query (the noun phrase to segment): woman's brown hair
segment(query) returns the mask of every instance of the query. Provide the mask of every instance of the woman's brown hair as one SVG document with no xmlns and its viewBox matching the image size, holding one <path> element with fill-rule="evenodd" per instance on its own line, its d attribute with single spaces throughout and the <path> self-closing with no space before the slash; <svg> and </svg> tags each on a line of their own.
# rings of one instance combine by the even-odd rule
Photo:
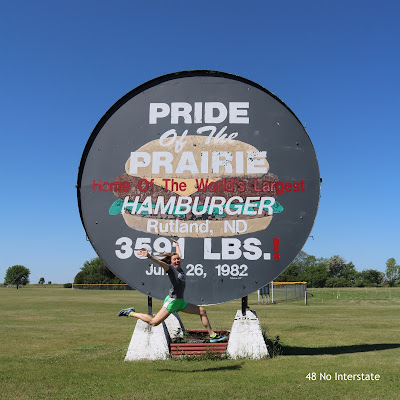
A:
<svg viewBox="0 0 400 400">
<path fill-rule="evenodd" d="M 178 255 L 178 253 L 174 252 L 170 252 L 172 253 L 164 253 L 159 256 L 160 258 L 159 259 L 164 262 L 168 264 L 169 265 L 171 265 L 172 256 L 174 255 Z"/>
</svg>

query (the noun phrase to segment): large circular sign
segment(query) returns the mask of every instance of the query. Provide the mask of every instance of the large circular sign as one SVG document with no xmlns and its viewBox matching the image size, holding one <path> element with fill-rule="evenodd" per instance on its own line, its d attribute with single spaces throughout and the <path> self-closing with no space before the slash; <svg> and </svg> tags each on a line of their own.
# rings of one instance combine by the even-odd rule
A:
<svg viewBox="0 0 400 400">
<path fill-rule="evenodd" d="M 320 180 L 317 159 L 311 142 L 301 123 L 286 105 L 269 91 L 246 79 L 224 73 L 208 71 L 178 72 L 157 78 L 133 90 L 118 101 L 102 118 L 91 135 L 83 153 L 78 176 L 78 200 L 81 218 L 87 234 L 96 252 L 117 276 L 139 291 L 162 300 L 167 293 L 170 283 L 162 268 L 138 256 L 137 249 L 150 248 L 154 255 L 175 250 L 171 237 L 178 238 L 183 257 L 181 266 L 186 272 L 186 301 L 197 304 L 215 304 L 246 296 L 274 279 L 289 265 L 307 240 L 317 213 L 320 190 Z"/>
</svg>

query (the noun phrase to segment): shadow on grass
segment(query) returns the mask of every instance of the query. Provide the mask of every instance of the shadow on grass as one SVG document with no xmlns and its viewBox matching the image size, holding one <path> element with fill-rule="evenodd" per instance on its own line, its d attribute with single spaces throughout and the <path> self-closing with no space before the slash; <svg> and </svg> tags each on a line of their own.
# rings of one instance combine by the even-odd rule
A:
<svg viewBox="0 0 400 400">
<path fill-rule="evenodd" d="M 243 363 L 238 364 L 229 366 L 214 367 L 208 368 L 203 368 L 190 370 L 184 369 L 186 370 L 181 370 L 169 368 L 158 369 L 158 371 L 165 371 L 177 373 L 177 372 L 186 373 L 191 373 L 208 372 L 213 371 L 236 370 L 240 370 L 242 367 Z"/>
<path fill-rule="evenodd" d="M 363 345 L 336 346 L 332 347 L 319 347 L 315 348 L 311 347 L 302 347 L 282 346 L 283 356 L 296 355 L 333 355 L 363 352 L 377 351 L 398 348 L 400 347 L 400 344 L 367 344 Z"/>
</svg>

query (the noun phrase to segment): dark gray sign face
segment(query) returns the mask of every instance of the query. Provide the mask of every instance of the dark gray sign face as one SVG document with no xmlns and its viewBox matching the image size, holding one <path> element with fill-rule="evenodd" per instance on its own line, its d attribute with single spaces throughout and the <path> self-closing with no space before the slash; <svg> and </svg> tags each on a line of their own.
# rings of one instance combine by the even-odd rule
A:
<svg viewBox="0 0 400 400">
<path fill-rule="evenodd" d="M 170 283 L 162 268 L 137 254 L 138 249 L 152 249 L 153 255 L 176 250 L 171 237 L 177 238 L 183 255 L 181 266 L 186 274 L 185 300 L 199 305 L 225 302 L 248 295 L 277 277 L 290 263 L 302 248 L 309 235 L 317 213 L 320 191 L 320 180 L 317 159 L 311 142 L 301 123 L 282 101 L 259 85 L 240 77 L 209 71 L 194 71 L 167 75 L 146 83 L 120 99 L 99 122 L 88 141 L 80 165 L 78 181 L 78 201 L 83 224 L 94 249 L 116 275 L 139 291 L 159 299 L 166 297 Z"/>
</svg>

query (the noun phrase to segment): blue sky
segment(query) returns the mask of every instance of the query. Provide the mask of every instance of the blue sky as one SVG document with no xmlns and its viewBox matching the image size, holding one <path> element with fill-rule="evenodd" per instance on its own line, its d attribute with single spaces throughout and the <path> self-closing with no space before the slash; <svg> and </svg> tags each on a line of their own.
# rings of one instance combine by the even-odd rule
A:
<svg viewBox="0 0 400 400">
<path fill-rule="evenodd" d="M 3 3 L 0 19 L 1 83 L 0 125 L 2 142 L 0 175 L 1 191 L 0 282 L 9 266 L 21 264 L 31 269 L 31 282 L 36 283 L 42 275 L 49 282 L 71 282 L 85 261 L 95 256 L 80 221 L 75 188 L 79 163 L 87 139 L 100 118 L 121 97 L 132 89 L 155 77 L 177 71 L 199 69 L 217 70 L 239 75 L 254 81 L 273 92 L 291 108 L 304 125 L 315 147 L 323 180 L 320 207 L 311 236 L 303 250 L 321 258 L 337 254 L 354 263 L 358 270 L 370 268 L 384 270 L 386 259 L 393 257 L 400 261 L 398 200 L 400 196 L 398 152 L 400 147 L 398 114 L 400 81 L 399 23 L 400 7 L 397 2 L 347 1 L 328 2 L 314 1 L 215 1 L 190 2 L 74 1 L 16 1 Z"/>
</svg>

